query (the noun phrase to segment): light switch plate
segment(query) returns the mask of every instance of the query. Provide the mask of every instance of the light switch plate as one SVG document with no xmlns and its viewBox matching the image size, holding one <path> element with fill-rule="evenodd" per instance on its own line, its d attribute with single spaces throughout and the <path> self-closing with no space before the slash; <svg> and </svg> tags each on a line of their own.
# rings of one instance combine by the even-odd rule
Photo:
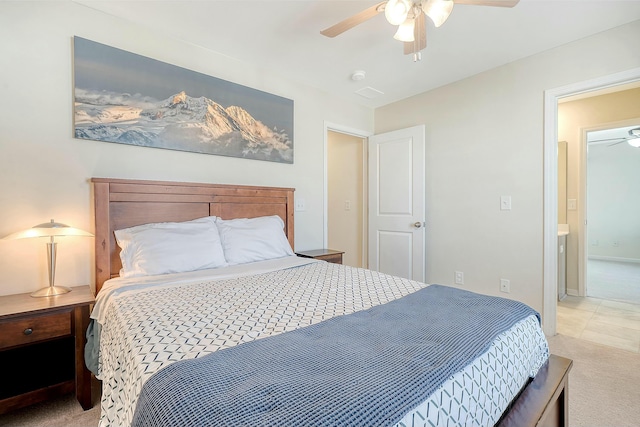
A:
<svg viewBox="0 0 640 427">
<path fill-rule="evenodd" d="M 305 199 L 301 198 L 297 198 L 295 202 L 295 211 L 304 211 L 306 210 Z"/>
<path fill-rule="evenodd" d="M 500 201 L 500 209 L 503 210 L 511 210 L 511 196 L 501 196 Z"/>
</svg>

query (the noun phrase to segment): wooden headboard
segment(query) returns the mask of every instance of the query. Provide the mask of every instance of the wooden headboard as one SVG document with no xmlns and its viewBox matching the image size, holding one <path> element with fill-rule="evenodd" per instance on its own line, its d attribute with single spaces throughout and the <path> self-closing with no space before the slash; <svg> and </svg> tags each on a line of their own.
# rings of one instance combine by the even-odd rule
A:
<svg viewBox="0 0 640 427">
<path fill-rule="evenodd" d="M 279 215 L 285 223 L 285 232 L 292 248 L 294 248 L 294 188 L 284 188 L 209 184 L 132 180 L 99 178 L 92 178 L 95 209 L 95 236 L 96 294 L 99 292 L 104 282 L 113 277 L 117 277 L 121 268 L 121 262 L 114 234 L 115 230 L 148 223 L 176 221 L 185 221 L 206 216 L 217 216 L 223 219 L 248 218 L 269 215 Z"/>
</svg>

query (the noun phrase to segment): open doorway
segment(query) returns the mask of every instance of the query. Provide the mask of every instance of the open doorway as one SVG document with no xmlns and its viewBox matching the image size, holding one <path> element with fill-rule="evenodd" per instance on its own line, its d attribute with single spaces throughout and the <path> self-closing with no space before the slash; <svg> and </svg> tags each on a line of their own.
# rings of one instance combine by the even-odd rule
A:
<svg viewBox="0 0 640 427">
<path fill-rule="evenodd" d="M 566 200 L 558 202 L 558 224 L 568 224 L 569 233 L 566 237 L 566 293 L 571 296 L 586 296 L 587 268 L 589 250 L 608 246 L 613 250 L 613 240 L 620 242 L 621 236 L 606 242 L 587 236 L 588 208 L 599 208 L 588 202 L 588 188 L 597 190 L 598 200 L 607 201 L 608 206 L 602 206 L 594 212 L 594 219 L 601 223 L 611 221 L 619 223 L 612 218 L 628 214 L 611 212 L 614 206 L 621 207 L 617 197 L 631 197 L 635 192 L 634 188 L 622 182 L 614 183 L 611 178 L 618 175 L 619 169 L 615 167 L 616 156 L 612 157 L 616 152 L 628 156 L 621 162 L 634 161 L 639 153 L 630 146 L 624 147 L 619 144 L 610 147 L 607 140 L 620 135 L 620 130 L 612 134 L 612 129 L 631 127 L 635 125 L 640 114 L 640 82 L 586 92 L 576 96 L 569 96 L 559 100 L 557 109 L 558 131 L 558 140 L 566 142 L 566 170 L 558 166 L 558 182 L 566 181 Z M 587 185 L 587 178 L 589 174 L 588 161 L 590 156 L 592 161 L 597 158 L 597 166 L 595 171 L 601 171 L 589 181 L 595 186 Z M 602 188 L 597 186 L 601 182 L 606 183 L 610 197 L 605 199 L 601 198 Z M 632 193 L 627 196 L 615 196 L 623 190 L 628 194 L 627 188 Z M 588 136 L 595 142 L 587 143 Z M 629 233 L 632 228 L 626 227 L 625 232 Z M 607 229 L 613 231 L 611 224 Z M 603 217 L 603 212 L 609 212 Z"/>
<path fill-rule="evenodd" d="M 343 264 L 359 267 L 367 268 L 367 141 L 371 133 L 339 124 L 325 122 L 324 127 L 325 134 L 324 143 L 324 233 L 323 244 L 325 249 L 331 249 L 344 252 L 342 256 Z"/>
<path fill-rule="evenodd" d="M 637 289 L 640 296 L 640 224 L 634 202 L 640 206 L 640 192 L 635 189 L 640 173 L 640 150 L 627 143 L 628 130 L 640 126 L 640 83 L 608 87 L 605 91 L 595 90 L 560 99 L 557 108 L 558 140 L 567 141 L 566 202 L 558 201 L 558 222 L 564 215 L 570 231 L 567 237 L 566 265 L 567 297 L 557 303 L 557 333 L 627 350 L 637 351 L 638 342 L 637 337 L 638 325 L 629 319 L 640 313 L 640 305 L 634 303 L 633 295 Z M 624 298 L 620 292 L 624 286 L 628 292 Z M 558 183 L 562 182 L 563 177 L 558 176 Z M 632 266 L 631 271 L 627 271 L 626 266 Z M 563 171 L 558 167 L 559 176 Z"/>
<path fill-rule="evenodd" d="M 629 126 L 608 127 L 600 130 L 593 130 L 586 133 L 585 197 L 586 215 L 585 238 L 583 242 L 585 254 L 584 269 L 584 288 L 586 296 L 602 299 L 632 303 L 640 305 L 640 219 L 637 214 L 640 210 L 640 190 L 637 185 L 640 180 L 640 118 L 631 120 Z M 640 88 L 634 95 L 640 105 Z"/>
<path fill-rule="evenodd" d="M 552 89 L 545 90 L 544 97 L 544 196 L 543 223 L 543 327 L 546 335 L 552 336 L 556 334 L 556 320 L 558 303 L 558 141 L 562 140 L 559 135 L 558 102 L 566 98 L 580 96 L 599 90 L 605 90 L 618 87 L 622 85 L 631 85 L 640 86 L 640 67 L 629 70 L 592 79 Z"/>
<path fill-rule="evenodd" d="M 365 267 L 366 253 L 366 225 L 365 221 L 366 213 L 365 205 L 366 197 L 366 138 L 328 130 L 327 138 L 327 248 L 344 252 L 343 257 L 343 264 L 355 267 Z"/>
</svg>

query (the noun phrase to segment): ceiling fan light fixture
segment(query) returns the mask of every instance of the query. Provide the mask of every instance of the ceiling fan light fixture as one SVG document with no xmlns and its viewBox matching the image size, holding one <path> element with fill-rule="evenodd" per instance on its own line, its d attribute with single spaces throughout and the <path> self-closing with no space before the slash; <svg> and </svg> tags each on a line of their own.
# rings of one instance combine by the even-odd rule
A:
<svg viewBox="0 0 640 427">
<path fill-rule="evenodd" d="M 415 41 L 414 31 L 415 25 L 415 19 L 406 19 L 403 23 L 398 26 L 398 29 L 393 37 L 397 40 L 404 42 L 411 42 Z"/>
<path fill-rule="evenodd" d="M 426 0 L 422 5 L 422 9 L 425 14 L 433 21 L 436 27 L 440 27 L 447 20 L 451 13 L 453 9 L 454 4 L 453 0 Z"/>
<path fill-rule="evenodd" d="M 640 127 L 637 128 L 629 129 L 628 133 L 630 137 L 627 140 L 628 144 L 633 147 L 636 148 L 640 148 Z"/>
<path fill-rule="evenodd" d="M 637 138 L 632 138 L 627 140 L 628 144 L 633 147 L 636 148 L 640 148 L 640 137 L 635 137 Z"/>
<path fill-rule="evenodd" d="M 384 10 L 385 16 L 388 22 L 393 25 L 399 25 L 403 23 L 407 18 L 409 12 L 411 8 L 412 2 L 408 0 L 388 0 Z"/>
</svg>

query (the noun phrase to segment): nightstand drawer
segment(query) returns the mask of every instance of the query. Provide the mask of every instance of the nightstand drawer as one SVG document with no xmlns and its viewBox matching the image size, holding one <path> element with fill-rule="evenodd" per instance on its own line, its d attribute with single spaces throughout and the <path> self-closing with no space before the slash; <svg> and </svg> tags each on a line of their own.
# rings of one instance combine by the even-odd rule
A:
<svg viewBox="0 0 640 427">
<path fill-rule="evenodd" d="M 38 316 L 24 317 L 0 322 L 0 349 L 27 344 L 43 340 L 70 335 L 71 335 L 71 310 L 50 314 Z"/>
</svg>

